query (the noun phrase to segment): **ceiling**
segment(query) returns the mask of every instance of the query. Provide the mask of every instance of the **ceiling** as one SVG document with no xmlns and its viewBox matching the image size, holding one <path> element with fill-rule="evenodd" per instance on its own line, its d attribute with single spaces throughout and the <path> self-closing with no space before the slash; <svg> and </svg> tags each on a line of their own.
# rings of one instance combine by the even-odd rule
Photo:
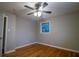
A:
<svg viewBox="0 0 79 59">
<path fill-rule="evenodd" d="M 79 3 L 77 2 L 48 2 L 48 6 L 47 6 L 42 10 L 48 10 L 52 11 L 52 14 L 43 14 L 43 17 L 49 17 L 51 15 L 60 15 L 66 13 L 73 12 L 74 11 L 78 11 L 79 9 Z M 32 15 L 30 15 L 30 16 L 26 14 L 30 11 L 32 10 L 29 9 L 24 7 L 24 5 L 28 5 L 32 7 L 34 7 L 34 6 L 36 2 L 0 2 L 0 10 L 2 10 L 10 12 L 15 14 L 21 17 L 27 18 L 25 17 L 27 16 L 33 18 L 31 17 L 36 17 Z"/>
</svg>

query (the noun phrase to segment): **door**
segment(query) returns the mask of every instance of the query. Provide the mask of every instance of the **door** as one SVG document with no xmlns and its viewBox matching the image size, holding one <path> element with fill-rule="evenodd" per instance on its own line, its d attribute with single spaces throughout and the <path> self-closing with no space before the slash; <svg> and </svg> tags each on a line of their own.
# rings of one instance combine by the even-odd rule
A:
<svg viewBox="0 0 79 59">
<path fill-rule="evenodd" d="M 4 24 L 2 15 L 0 13 L 0 57 L 2 52 L 2 48 L 3 38 L 3 24 Z"/>
</svg>

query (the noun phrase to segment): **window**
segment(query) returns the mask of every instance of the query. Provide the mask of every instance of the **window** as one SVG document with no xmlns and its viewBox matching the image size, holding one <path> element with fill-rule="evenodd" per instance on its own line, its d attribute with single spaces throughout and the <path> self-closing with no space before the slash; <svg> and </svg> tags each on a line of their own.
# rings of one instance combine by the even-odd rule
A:
<svg viewBox="0 0 79 59">
<path fill-rule="evenodd" d="M 40 28 L 41 32 L 47 32 L 45 33 L 49 32 L 49 22 L 44 22 L 40 24 Z"/>
</svg>

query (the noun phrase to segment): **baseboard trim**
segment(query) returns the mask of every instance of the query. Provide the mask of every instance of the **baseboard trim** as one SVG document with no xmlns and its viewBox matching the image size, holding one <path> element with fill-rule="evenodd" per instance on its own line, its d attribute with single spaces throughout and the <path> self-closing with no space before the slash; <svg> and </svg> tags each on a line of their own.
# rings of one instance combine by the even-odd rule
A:
<svg viewBox="0 0 79 59">
<path fill-rule="evenodd" d="M 10 53 L 15 52 L 15 48 L 14 50 L 10 50 L 5 52 L 5 54 L 6 54 Z"/>
<path fill-rule="evenodd" d="M 5 54 L 11 53 L 17 51 L 15 50 L 21 48 L 34 44 L 38 42 L 33 42 L 35 43 L 31 43 L 20 46 L 15 48 L 15 49 L 8 51 L 5 52 Z"/>
<path fill-rule="evenodd" d="M 12 53 L 10 52 L 15 52 L 16 50 L 17 49 L 25 47 L 30 45 L 34 44 L 38 43 L 36 44 L 40 44 L 44 45 L 56 48 L 61 49 L 72 52 L 79 53 L 79 51 L 70 49 L 57 46 L 55 46 L 45 43 L 33 42 L 35 43 L 31 43 L 27 44 L 17 47 L 13 50 L 12 50 L 5 52 L 5 54 Z"/>
<path fill-rule="evenodd" d="M 79 51 L 70 49 L 57 46 L 55 46 L 45 43 L 39 43 L 38 41 L 38 44 L 46 45 L 52 47 L 56 48 L 61 49 L 72 52 L 79 53 Z"/>
<path fill-rule="evenodd" d="M 31 43 L 20 46 L 16 47 L 15 50 L 21 48 L 31 45 L 36 43 L 38 42 L 33 42 L 35 43 Z"/>
</svg>

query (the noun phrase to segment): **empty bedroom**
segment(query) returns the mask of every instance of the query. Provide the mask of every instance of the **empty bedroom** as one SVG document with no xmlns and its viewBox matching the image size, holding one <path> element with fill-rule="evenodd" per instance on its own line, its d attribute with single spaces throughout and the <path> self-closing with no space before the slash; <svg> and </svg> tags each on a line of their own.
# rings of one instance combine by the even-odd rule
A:
<svg viewBox="0 0 79 59">
<path fill-rule="evenodd" d="M 79 57 L 79 2 L 0 2 L 0 56 L 3 57 Z"/>
</svg>

